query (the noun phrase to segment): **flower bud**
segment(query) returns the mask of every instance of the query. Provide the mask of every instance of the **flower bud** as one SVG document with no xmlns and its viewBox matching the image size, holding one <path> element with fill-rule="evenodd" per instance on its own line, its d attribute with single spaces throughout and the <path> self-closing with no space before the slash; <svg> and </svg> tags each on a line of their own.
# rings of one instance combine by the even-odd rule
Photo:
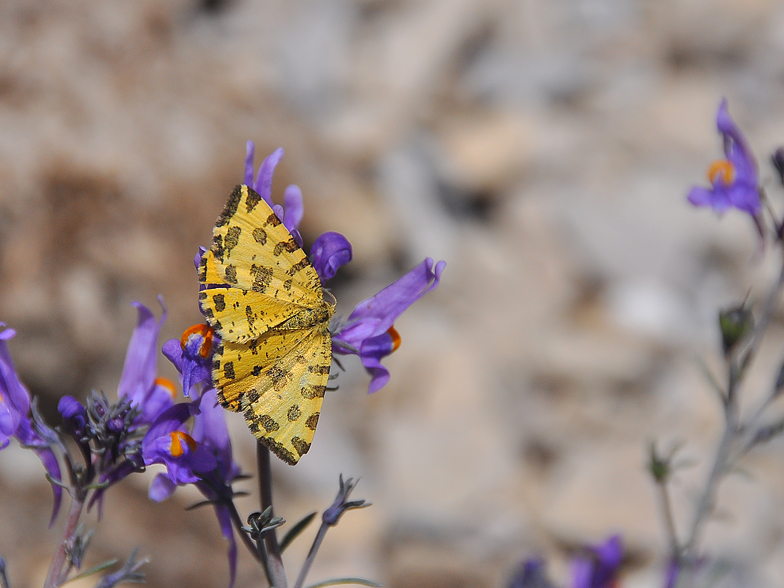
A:
<svg viewBox="0 0 784 588">
<path fill-rule="evenodd" d="M 725 356 L 729 355 L 738 343 L 750 333 L 754 324 L 753 316 L 751 310 L 742 305 L 725 310 L 719 312 L 719 324 L 722 336 L 722 345 Z"/>
</svg>

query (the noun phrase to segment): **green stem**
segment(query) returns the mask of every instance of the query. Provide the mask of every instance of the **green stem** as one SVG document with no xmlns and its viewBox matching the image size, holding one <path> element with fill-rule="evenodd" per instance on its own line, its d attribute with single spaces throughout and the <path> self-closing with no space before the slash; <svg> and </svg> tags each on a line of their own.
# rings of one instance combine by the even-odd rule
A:
<svg viewBox="0 0 784 588">
<path fill-rule="evenodd" d="M 287 588 L 287 581 L 276 530 L 272 529 L 263 535 L 266 549 L 270 579 L 274 588 Z M 262 512 L 270 507 L 270 516 L 275 516 L 272 507 L 272 488 L 270 454 L 269 449 L 260 442 L 257 442 L 257 461 Z"/>
</svg>

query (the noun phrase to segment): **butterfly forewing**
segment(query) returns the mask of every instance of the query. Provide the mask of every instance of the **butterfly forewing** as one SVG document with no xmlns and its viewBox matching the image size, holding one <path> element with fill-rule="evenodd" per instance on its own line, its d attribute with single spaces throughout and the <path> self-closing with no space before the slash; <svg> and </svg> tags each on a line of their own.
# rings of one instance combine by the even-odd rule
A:
<svg viewBox="0 0 784 588">
<path fill-rule="evenodd" d="M 219 331 L 222 339 L 241 343 L 256 339 L 269 330 L 285 322 L 303 311 L 303 306 L 289 302 L 264 294 L 232 287 L 218 287 L 203 290 L 199 295 L 202 308 L 214 328 Z"/>
<path fill-rule="evenodd" d="M 263 199 L 248 186 L 242 185 L 235 189 L 217 222 L 213 234 L 213 246 L 202 256 L 202 282 L 209 284 L 222 284 L 248 291 L 253 291 L 286 301 L 306 305 L 322 298 L 322 287 L 317 274 L 302 250 L 282 223 Z"/>
</svg>

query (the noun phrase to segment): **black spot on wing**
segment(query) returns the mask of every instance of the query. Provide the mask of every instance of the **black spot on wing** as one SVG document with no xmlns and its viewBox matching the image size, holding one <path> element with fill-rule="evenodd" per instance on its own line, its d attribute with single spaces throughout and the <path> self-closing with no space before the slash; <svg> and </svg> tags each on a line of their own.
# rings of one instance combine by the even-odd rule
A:
<svg viewBox="0 0 784 588">
<path fill-rule="evenodd" d="M 252 235 L 255 241 L 261 245 L 265 245 L 267 241 L 267 235 L 263 228 L 258 227 L 253 230 Z"/>
<path fill-rule="evenodd" d="M 273 256 L 279 256 L 284 251 L 291 253 L 295 251 L 300 248 L 291 236 L 287 241 L 280 242 L 276 244 L 273 250 Z"/>
<path fill-rule="evenodd" d="M 251 273 L 253 277 L 252 290 L 260 293 L 264 293 L 271 282 L 273 273 L 272 267 L 270 267 L 253 264 L 251 267 Z"/>
<path fill-rule="evenodd" d="M 287 272 L 289 276 L 294 276 L 298 272 L 306 267 L 310 266 L 310 264 L 306 257 L 301 260 L 292 266 Z"/>
<path fill-rule="evenodd" d="M 233 226 L 228 229 L 226 234 L 223 239 L 224 253 L 225 257 L 230 257 L 232 249 L 238 245 L 241 232 L 241 228 L 238 226 Z"/>
<path fill-rule="evenodd" d="M 323 398 L 325 394 L 326 389 L 326 385 L 322 385 L 316 386 L 309 385 L 301 388 L 300 392 L 303 398 L 310 400 L 316 398 Z"/>
<path fill-rule="evenodd" d="M 310 444 L 300 438 L 295 436 L 291 441 L 295 449 L 299 454 L 301 456 L 308 452 L 310 448 Z"/>
<path fill-rule="evenodd" d="M 294 465 L 298 462 L 298 457 L 295 457 L 294 454 L 287 449 L 281 444 L 270 438 L 257 435 L 257 438 L 273 452 L 277 456 L 282 460 L 290 465 Z"/>
<path fill-rule="evenodd" d="M 216 227 L 221 227 L 227 224 L 231 218 L 235 215 L 242 195 L 242 186 L 238 185 L 234 189 L 229 198 L 222 212 L 216 222 Z"/>
<path fill-rule="evenodd" d="M 253 211 L 253 210 L 258 204 L 262 199 L 260 195 L 250 187 L 247 187 L 247 192 L 246 205 L 248 214 Z"/>
</svg>

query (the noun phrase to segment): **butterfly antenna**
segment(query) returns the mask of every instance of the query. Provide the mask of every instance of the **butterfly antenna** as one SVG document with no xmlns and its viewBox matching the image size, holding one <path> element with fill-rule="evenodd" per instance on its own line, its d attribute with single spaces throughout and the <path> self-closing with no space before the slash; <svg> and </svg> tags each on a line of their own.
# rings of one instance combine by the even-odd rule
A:
<svg viewBox="0 0 784 588">
<path fill-rule="evenodd" d="M 337 301 L 335 297 L 329 289 L 324 288 L 323 291 L 325 293 L 332 299 L 332 305 L 336 307 Z"/>
<path fill-rule="evenodd" d="M 334 363 L 338 366 L 340 370 L 344 372 L 346 371 L 341 362 L 338 358 L 334 357 L 332 359 Z"/>
</svg>

